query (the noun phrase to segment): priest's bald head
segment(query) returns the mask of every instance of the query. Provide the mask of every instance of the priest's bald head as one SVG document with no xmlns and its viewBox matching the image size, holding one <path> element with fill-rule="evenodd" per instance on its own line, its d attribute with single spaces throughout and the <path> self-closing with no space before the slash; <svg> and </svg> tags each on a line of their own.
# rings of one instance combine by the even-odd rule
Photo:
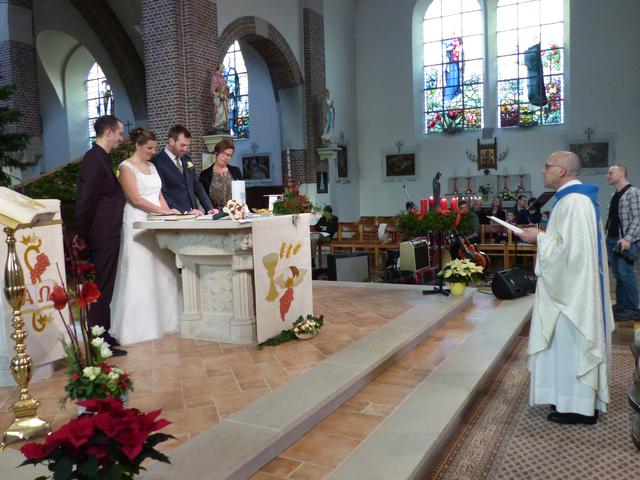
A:
<svg viewBox="0 0 640 480">
<path fill-rule="evenodd" d="M 545 188 L 557 189 L 566 183 L 577 178 L 580 172 L 581 164 L 579 157 L 575 153 L 567 151 L 558 151 L 551 154 L 547 159 L 544 165 L 543 174 Z"/>
</svg>

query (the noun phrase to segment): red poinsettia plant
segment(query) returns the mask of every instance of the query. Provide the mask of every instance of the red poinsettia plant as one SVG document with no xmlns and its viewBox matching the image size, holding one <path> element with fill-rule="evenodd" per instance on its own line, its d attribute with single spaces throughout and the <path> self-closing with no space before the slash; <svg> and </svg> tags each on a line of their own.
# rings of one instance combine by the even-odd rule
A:
<svg viewBox="0 0 640 480">
<path fill-rule="evenodd" d="M 161 410 L 145 413 L 133 408 L 124 408 L 121 402 L 114 399 L 109 398 L 101 400 L 89 400 L 78 403 L 86 409 L 86 413 L 72 420 L 46 437 L 44 443 L 29 443 L 20 448 L 26 459 L 20 466 L 43 463 L 53 474 L 55 480 L 78 479 L 131 479 L 145 469 L 141 465 L 143 461 L 149 458 L 170 464 L 168 457 L 155 449 L 157 444 L 175 437 L 171 435 L 156 432 L 170 424 L 166 419 L 158 419 Z M 41 475 L 37 480 L 49 478 Z"/>
<path fill-rule="evenodd" d="M 301 193 L 298 187 L 291 187 L 284 192 L 282 200 L 276 201 L 273 206 L 273 213 L 276 215 L 281 215 L 306 213 L 310 213 L 316 210 L 318 210 L 307 196 Z"/>
<path fill-rule="evenodd" d="M 103 327 L 95 326 L 89 328 L 87 318 L 88 308 L 100 298 L 100 292 L 93 279 L 95 268 L 91 263 L 81 258 L 81 250 L 74 245 L 67 249 L 67 268 L 71 288 L 67 288 L 60 274 L 60 284 L 55 285 L 49 299 L 52 301 L 54 309 L 58 311 L 68 336 L 68 341 L 62 339 L 69 381 L 65 387 L 66 395 L 63 402 L 67 399 L 100 399 L 109 397 L 122 398 L 128 390 L 133 390 L 133 383 L 127 374 L 116 366 L 107 365 L 106 360 L 113 355 L 108 344 L 102 337 L 106 331 Z M 69 319 L 67 322 L 61 312 L 68 307 Z M 74 309 L 78 312 L 77 324 L 74 315 Z"/>
</svg>

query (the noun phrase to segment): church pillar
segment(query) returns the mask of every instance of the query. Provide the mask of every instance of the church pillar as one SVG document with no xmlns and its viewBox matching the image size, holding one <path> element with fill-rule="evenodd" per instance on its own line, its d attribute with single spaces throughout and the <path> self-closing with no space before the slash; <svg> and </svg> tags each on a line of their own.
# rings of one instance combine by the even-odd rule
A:
<svg viewBox="0 0 640 480">
<path fill-rule="evenodd" d="M 27 133 L 34 136 L 23 156 L 24 160 L 28 162 L 38 161 L 41 156 L 41 144 L 42 130 L 38 90 L 35 47 L 33 33 L 33 9 L 32 0 L 9 0 L 0 3 L 0 17 L 7 21 L 0 23 L 0 84 L 5 85 L 11 83 L 17 84 L 17 90 L 9 99 L 5 106 L 18 110 L 23 114 L 19 121 L 8 126 L 8 133 Z M 41 173 L 37 167 L 38 171 L 27 173 L 36 174 Z M 16 176 L 20 172 L 11 172 Z"/>
<path fill-rule="evenodd" d="M 321 101 L 325 86 L 325 62 L 324 21 L 323 16 L 318 10 L 311 8 L 303 8 L 303 41 L 305 101 L 306 139 L 307 152 L 303 178 L 298 179 L 294 177 L 295 181 L 316 185 L 316 171 L 328 171 L 328 165 L 326 161 L 321 161 L 317 153 L 317 149 L 320 145 L 320 139 L 322 132 L 322 106 Z"/>
<path fill-rule="evenodd" d="M 141 0 L 148 109 L 149 127 L 162 139 L 166 138 L 169 128 L 178 123 L 188 128 L 192 134 L 191 154 L 195 164 L 200 166 L 205 148 L 201 138 L 212 125 L 212 101 L 209 89 L 212 72 L 216 70 L 215 60 L 219 57 L 218 47 L 217 4 L 209 0 L 171 0 L 160 2 L 153 0 Z"/>
</svg>

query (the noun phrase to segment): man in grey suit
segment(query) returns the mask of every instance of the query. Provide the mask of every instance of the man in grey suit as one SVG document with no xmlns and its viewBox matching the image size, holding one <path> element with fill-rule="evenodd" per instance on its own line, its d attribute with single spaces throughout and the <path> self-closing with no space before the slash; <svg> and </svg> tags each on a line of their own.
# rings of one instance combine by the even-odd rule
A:
<svg viewBox="0 0 640 480">
<path fill-rule="evenodd" d="M 169 130 L 167 145 L 164 150 L 154 157 L 153 162 L 162 180 L 162 193 L 170 208 L 174 208 L 184 213 L 194 214 L 198 216 L 204 215 L 197 207 L 196 199 L 208 214 L 217 213 L 202 185 L 196 176 L 188 152 L 191 141 L 191 134 L 184 126 L 176 125 Z"/>
</svg>

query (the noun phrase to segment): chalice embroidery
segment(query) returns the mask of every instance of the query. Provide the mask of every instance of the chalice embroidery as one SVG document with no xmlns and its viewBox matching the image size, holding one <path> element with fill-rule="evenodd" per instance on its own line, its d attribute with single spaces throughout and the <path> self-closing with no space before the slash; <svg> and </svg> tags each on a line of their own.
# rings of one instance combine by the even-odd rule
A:
<svg viewBox="0 0 640 480">
<path fill-rule="evenodd" d="M 266 301 L 273 302 L 280 297 L 279 304 L 279 312 L 283 323 L 294 299 L 294 289 L 302 283 L 309 269 L 300 268 L 294 265 L 283 266 L 284 272 L 276 276 L 276 270 L 281 259 L 286 262 L 296 256 L 300 250 L 301 246 L 300 241 L 296 244 L 288 244 L 283 241 L 279 253 L 271 253 L 266 255 L 261 259 L 266 270 L 269 281 L 269 289 L 265 298 Z M 282 295 L 279 294 L 283 291 Z"/>
</svg>

